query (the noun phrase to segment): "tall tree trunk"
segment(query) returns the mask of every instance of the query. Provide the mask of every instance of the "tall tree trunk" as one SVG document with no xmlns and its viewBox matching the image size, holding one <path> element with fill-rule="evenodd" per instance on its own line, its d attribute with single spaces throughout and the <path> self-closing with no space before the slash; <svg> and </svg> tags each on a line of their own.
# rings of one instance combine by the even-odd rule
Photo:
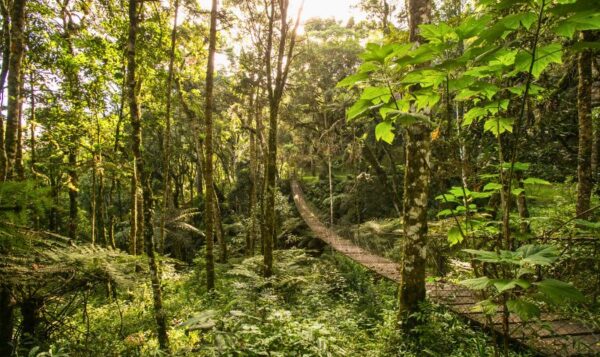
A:
<svg viewBox="0 0 600 357">
<path fill-rule="evenodd" d="M 164 177 L 164 186 L 161 217 L 160 222 L 160 230 L 159 251 L 164 253 L 165 239 L 165 224 L 170 192 L 170 176 L 171 142 L 171 119 L 172 91 L 174 71 L 175 50 L 177 34 L 177 23 L 179 4 L 179 0 L 175 0 L 173 25 L 171 34 L 170 55 L 166 88 L 167 92 L 166 103 L 166 123 L 163 137 L 164 137 L 163 173 Z"/>
<path fill-rule="evenodd" d="M 278 0 L 280 25 L 278 51 L 275 66 L 275 78 L 273 78 L 272 63 L 272 56 L 275 18 L 277 17 L 275 7 L 276 0 L 271 0 L 268 28 L 267 43 L 265 56 L 269 105 L 269 126 L 268 145 L 265 169 L 265 195 L 263 199 L 264 215 L 264 222 L 262 232 L 264 274 L 267 278 L 273 274 L 273 248 L 276 236 L 275 202 L 277 165 L 277 150 L 278 120 L 279 110 L 293 56 L 296 38 L 302 6 L 299 10 L 295 25 L 290 34 L 287 16 L 289 0 Z M 288 41 L 288 34 L 291 35 Z"/>
<path fill-rule="evenodd" d="M 68 187 L 69 203 L 69 220 L 68 233 L 70 238 L 75 239 L 77 235 L 78 225 L 78 185 L 77 162 L 77 152 L 75 147 L 71 146 L 68 152 L 68 173 L 69 183 Z"/>
<path fill-rule="evenodd" d="M 404 235 L 402 247 L 402 256 L 400 271 L 401 275 L 399 293 L 399 321 L 403 330 L 409 332 L 418 322 L 413 314 L 419 310 L 419 303 L 425 300 L 425 275 L 427 248 L 427 212 L 430 177 L 431 131 L 430 127 L 424 122 L 417 122 L 408 127 L 405 132 L 406 167 L 404 181 L 404 196 L 403 219 Z M 430 0 L 408 0 L 409 24 L 409 41 L 419 43 L 422 39 L 419 34 L 418 25 L 430 22 L 432 4 Z"/>
<path fill-rule="evenodd" d="M 20 97 L 18 103 L 17 131 L 17 138 L 15 160 L 15 171 L 17 180 L 22 181 L 25 179 L 25 175 L 23 163 L 23 127 L 22 123 L 23 115 L 23 109 L 24 87 L 24 71 L 21 72 L 20 87 L 19 91 Z"/>
<path fill-rule="evenodd" d="M 5 97 L 5 86 L 10 64 L 10 48 L 11 44 L 10 37 L 10 14 L 6 1 L 0 1 L 0 9 L 3 20 L 2 27 L 3 42 L 2 45 L 2 67 L 0 71 L 0 102 L 3 105 Z M 6 155 L 4 139 L 5 139 L 4 118 L 2 111 L 0 111 L 0 180 L 3 180 L 5 176 L 5 171 L 7 159 Z"/>
<path fill-rule="evenodd" d="M 215 193 L 214 202 L 214 215 L 215 219 L 214 221 L 216 237 L 219 244 L 219 263 L 226 263 L 228 258 L 228 253 L 226 239 L 224 229 L 222 223 L 222 218 L 221 211 L 218 198 Z"/>
<path fill-rule="evenodd" d="M 129 26 L 127 56 L 128 61 L 127 68 L 127 74 L 129 105 L 132 129 L 132 150 L 135 160 L 137 172 L 143 185 L 142 192 L 143 200 L 144 225 L 143 233 L 149 265 L 151 285 L 152 285 L 154 308 L 154 314 L 157 326 L 157 331 L 159 344 L 162 351 L 168 354 L 169 352 L 168 328 L 166 314 L 162 304 L 162 292 L 160 278 L 154 248 L 154 237 L 152 221 L 153 206 L 150 175 L 145 171 L 142 149 L 142 125 L 139 105 L 136 92 L 137 88 L 136 79 L 136 40 L 138 28 L 138 21 L 137 0 L 129 0 Z M 143 7 L 143 2 L 139 4 Z"/>
<path fill-rule="evenodd" d="M 3 321 L 0 325 L 0 356 L 12 356 L 12 346 L 14 323 L 14 304 L 12 303 L 11 288 L 7 285 L 0 285 L 0 321 Z"/>
<path fill-rule="evenodd" d="M 138 221 L 138 209 L 137 188 L 138 184 L 137 173 L 137 169 L 136 159 L 134 158 L 132 169 L 132 173 L 130 189 L 130 198 L 131 202 L 130 217 L 129 247 L 129 254 L 135 255 L 139 252 L 137 251 Z"/>
<path fill-rule="evenodd" d="M 259 92 L 257 88 L 256 94 L 256 98 L 254 98 L 254 93 L 250 93 L 249 114 L 248 120 L 249 134 L 250 168 L 249 204 L 249 210 L 250 226 L 247 232 L 246 240 L 245 255 L 249 257 L 254 255 L 254 251 L 257 234 L 257 206 L 257 165 L 256 132 L 252 129 L 254 116 L 258 114 L 255 113 L 256 108 L 254 103 L 258 101 L 258 96 Z"/>
<path fill-rule="evenodd" d="M 209 46 L 206 79 L 205 121 L 205 128 L 206 132 L 205 141 L 205 165 L 204 169 L 206 190 L 205 195 L 206 260 L 207 289 L 210 291 L 214 289 L 215 283 L 214 258 L 214 220 L 215 198 L 213 174 L 213 121 L 212 117 L 213 111 L 214 62 L 216 47 L 216 42 L 217 8 L 218 4 L 217 0 L 212 0 L 211 16 L 210 21 Z"/>
<path fill-rule="evenodd" d="M 592 165 L 591 158 L 593 141 L 592 136 L 592 118 L 591 114 L 592 104 L 592 53 L 589 49 L 579 53 L 578 64 L 579 81 L 577 94 L 578 110 L 579 146 L 578 151 L 578 167 L 577 171 L 578 175 L 577 196 L 576 212 L 579 216 L 590 209 L 590 201 L 593 184 L 592 177 Z M 581 36 L 582 41 L 589 41 L 592 34 L 588 31 L 582 31 Z"/>
<path fill-rule="evenodd" d="M 26 0 L 14 0 L 12 6 L 10 38 L 11 40 L 11 46 L 9 62 L 8 83 L 8 103 L 5 138 L 6 164 L 4 172 L 0 167 L 0 174 L 4 174 L 4 179 L 11 179 L 13 174 L 16 156 L 17 146 L 17 137 L 19 113 L 19 104 L 21 100 L 21 84 L 22 76 L 21 74 L 24 50 L 25 36 L 24 32 L 25 24 L 25 14 Z"/>
</svg>

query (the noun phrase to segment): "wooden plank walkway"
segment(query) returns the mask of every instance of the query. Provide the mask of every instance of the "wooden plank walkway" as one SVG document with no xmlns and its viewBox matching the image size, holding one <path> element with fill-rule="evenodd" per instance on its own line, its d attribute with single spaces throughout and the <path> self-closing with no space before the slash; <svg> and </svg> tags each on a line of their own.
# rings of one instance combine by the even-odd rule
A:
<svg viewBox="0 0 600 357">
<path fill-rule="evenodd" d="M 579 322 L 566 319 L 554 314 L 543 313 L 540 319 L 535 321 L 524 322 L 515 316 L 511 316 L 509 328 L 511 340 L 543 356 L 600 356 L 600 332 L 593 330 Z M 339 235 L 324 225 L 307 204 L 300 186 L 296 180 L 292 180 L 291 185 L 293 198 L 298 211 L 305 222 L 317 237 L 329 245 L 335 250 L 374 272 L 394 282 L 398 282 L 400 276 L 398 268 L 398 264 L 386 258 L 373 254 Z M 476 310 L 475 305 L 479 300 L 473 291 L 461 286 L 445 282 L 427 284 L 428 297 L 432 300 L 444 305 L 470 322 L 502 336 L 501 314 L 488 318 Z"/>
</svg>

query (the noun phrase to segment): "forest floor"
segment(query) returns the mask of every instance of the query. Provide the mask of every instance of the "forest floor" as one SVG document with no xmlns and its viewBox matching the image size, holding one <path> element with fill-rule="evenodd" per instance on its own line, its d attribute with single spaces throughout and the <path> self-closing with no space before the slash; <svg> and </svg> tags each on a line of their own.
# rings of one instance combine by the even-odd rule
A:
<svg viewBox="0 0 600 357">
<path fill-rule="evenodd" d="M 230 265 L 218 265 L 218 287 L 211 296 L 202 289 L 204 278 L 194 270 L 178 272 L 166 265 L 163 270 L 165 304 L 171 324 L 170 336 L 174 354 L 178 356 L 262 356 L 421 356 L 425 353 L 434 356 L 459 356 L 488 355 L 492 353 L 489 338 L 482 331 L 474 330 L 443 307 L 435 305 L 427 305 L 422 317 L 425 321 L 419 341 L 406 340 L 396 333 L 395 321 L 396 285 L 378 277 L 343 256 L 333 253 L 314 256 L 314 252 L 297 249 L 276 252 L 275 276 L 267 280 L 260 275 L 261 256 L 235 262 Z M 71 317 L 67 324 L 80 333 L 79 339 L 70 335 L 56 342 L 70 351 L 81 351 L 80 356 L 148 356 L 159 355 L 157 343 L 153 335 L 152 296 L 148 285 L 139 292 L 129 294 L 127 299 L 109 303 L 90 301 L 87 310 L 88 321 L 82 314 Z"/>
</svg>

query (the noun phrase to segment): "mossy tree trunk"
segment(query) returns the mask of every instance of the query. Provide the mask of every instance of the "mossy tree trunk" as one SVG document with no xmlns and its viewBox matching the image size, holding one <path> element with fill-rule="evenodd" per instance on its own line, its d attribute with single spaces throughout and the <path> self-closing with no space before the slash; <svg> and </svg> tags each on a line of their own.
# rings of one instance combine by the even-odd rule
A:
<svg viewBox="0 0 600 357">
<path fill-rule="evenodd" d="M 148 258 L 154 305 L 154 314 L 157 325 L 157 331 L 159 343 L 161 350 L 168 353 L 169 349 L 169 343 L 167 331 L 167 322 L 166 315 L 162 303 L 162 293 L 159 273 L 154 248 L 154 235 L 152 222 L 153 208 L 153 202 L 150 175 L 145 169 L 142 150 L 142 125 L 140 112 L 140 108 L 137 97 L 136 70 L 136 41 L 138 29 L 138 0 L 129 0 L 129 27 L 127 53 L 128 64 L 127 69 L 128 98 L 132 130 L 132 151 L 135 158 L 136 170 L 142 183 L 143 211 L 144 222 L 143 227 L 143 235 L 145 242 L 146 251 Z M 140 7 L 144 4 L 139 2 Z"/>
<path fill-rule="evenodd" d="M 270 0 L 270 12 L 267 10 L 268 22 L 268 30 L 265 57 L 269 106 L 269 128 L 267 144 L 267 151 L 265 169 L 265 188 L 263 200 L 264 216 L 264 222 L 261 231 L 262 236 L 264 273 L 266 277 L 272 276 L 273 270 L 273 250 L 276 237 L 275 198 L 276 190 L 278 124 L 279 110 L 293 56 L 296 39 L 296 34 L 299 23 L 299 13 L 294 28 L 290 31 L 288 20 L 288 14 L 289 0 Z M 275 20 L 280 21 L 279 36 L 279 42 L 277 48 L 277 54 L 274 64 L 272 56 L 275 33 Z M 278 6 L 278 13 L 275 11 Z"/>
<path fill-rule="evenodd" d="M 430 178 L 430 155 L 431 129 L 427 123 L 417 122 L 408 127 L 405 132 L 405 152 L 406 158 L 404 184 L 404 204 L 403 211 L 404 239 L 402 246 L 400 273 L 399 304 L 398 318 L 402 329 L 408 333 L 418 322 L 412 314 L 419 310 L 419 305 L 425 298 L 425 276 L 427 249 L 427 213 Z M 410 42 L 421 42 L 418 26 L 430 22 L 432 4 L 430 0 L 408 0 Z"/>
<path fill-rule="evenodd" d="M 206 187 L 205 194 L 205 210 L 204 214 L 205 222 L 206 248 L 206 279 L 207 289 L 210 291 L 214 289 L 215 285 L 214 256 L 214 245 L 215 219 L 214 215 L 215 205 L 215 199 L 213 169 L 213 98 L 214 76 L 214 60 L 216 48 L 216 38 L 217 10 L 218 4 L 217 0 L 212 0 L 212 4 L 210 21 L 209 48 L 206 77 L 205 120 L 205 128 L 206 132 L 204 146 L 205 165 L 204 170 L 204 179 Z"/>
<path fill-rule="evenodd" d="M 15 0 L 12 4 L 10 35 L 10 51 L 8 77 L 8 91 L 7 112 L 5 138 L 4 142 L 5 146 L 6 158 L 5 165 L 0 166 L 0 175 L 4 179 L 11 179 L 15 168 L 15 163 L 17 151 L 19 109 L 21 98 L 22 65 L 25 48 L 25 18 L 26 0 Z"/>
<path fill-rule="evenodd" d="M 592 54 L 591 50 L 586 50 L 579 53 L 578 64 L 578 71 L 579 79 L 577 95 L 579 136 L 578 157 L 578 166 L 577 170 L 578 178 L 576 211 L 577 215 L 583 215 L 586 211 L 590 209 L 590 199 L 593 186 L 592 173 L 592 147 L 593 143 L 592 132 L 592 118 L 591 114 L 592 104 Z M 582 41 L 589 41 L 591 36 L 590 31 L 583 31 L 581 34 Z"/>
</svg>

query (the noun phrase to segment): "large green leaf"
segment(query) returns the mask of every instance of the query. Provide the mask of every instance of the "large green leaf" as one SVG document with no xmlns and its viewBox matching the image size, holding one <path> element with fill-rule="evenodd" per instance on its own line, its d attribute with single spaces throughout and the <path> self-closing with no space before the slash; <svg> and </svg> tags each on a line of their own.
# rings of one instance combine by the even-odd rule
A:
<svg viewBox="0 0 600 357">
<path fill-rule="evenodd" d="M 537 49 L 535 62 L 532 69 L 532 75 L 538 79 L 542 72 L 552 63 L 562 63 L 562 45 L 559 43 L 553 43 Z M 520 72 L 528 72 L 531 65 L 531 53 L 524 51 L 518 54 L 515 60 L 515 70 L 511 74 L 513 75 Z"/>
<path fill-rule="evenodd" d="M 369 77 L 368 73 L 356 73 L 345 78 L 339 82 L 337 83 L 336 87 L 350 87 L 355 84 L 359 82 L 361 82 L 369 78 Z"/>
<path fill-rule="evenodd" d="M 522 263 L 533 265 L 546 266 L 552 264 L 558 258 L 559 254 L 558 250 L 554 246 L 544 245 L 537 245 L 529 244 L 520 247 L 516 250 L 522 255 Z"/>
<path fill-rule="evenodd" d="M 536 317 L 539 317 L 541 313 L 539 307 L 532 303 L 525 301 L 521 299 L 515 299 L 513 300 L 507 300 L 507 306 L 509 311 L 516 314 L 520 318 L 525 321 L 529 320 Z"/>
<path fill-rule="evenodd" d="M 490 285 L 491 281 L 489 278 L 484 276 L 484 277 L 469 279 L 464 280 L 459 282 L 459 284 L 468 287 L 469 289 L 476 290 L 482 290 L 486 288 Z"/>
<path fill-rule="evenodd" d="M 513 289 L 518 286 L 522 288 L 523 289 L 528 289 L 531 285 L 530 283 L 525 280 L 521 279 L 495 279 L 491 281 L 493 282 L 492 283 L 497 290 L 498 292 L 502 292 Z"/>
<path fill-rule="evenodd" d="M 462 242 L 464 238 L 459 227 L 453 226 L 448 232 L 448 241 L 451 247 Z"/>
<path fill-rule="evenodd" d="M 488 131 L 497 137 L 498 136 L 506 132 L 513 132 L 514 119 L 510 118 L 496 117 L 498 118 L 492 118 L 487 120 L 484 124 L 484 131 Z"/>
<path fill-rule="evenodd" d="M 549 300 L 553 303 L 558 304 L 566 302 L 582 302 L 584 299 L 584 295 L 571 285 L 567 283 L 558 280 L 552 279 L 547 279 L 542 281 L 534 283 L 542 294 Z"/>
<path fill-rule="evenodd" d="M 375 129 L 375 132 L 376 140 L 382 140 L 388 144 L 392 144 L 395 137 L 394 131 L 393 133 L 394 128 L 391 122 L 387 121 L 383 121 L 383 122 L 378 123 Z"/>
<path fill-rule="evenodd" d="M 369 100 L 372 104 L 377 104 L 381 102 L 387 102 L 391 98 L 391 94 L 389 88 L 385 87 L 368 87 L 363 90 L 361 95 L 360 100 Z"/>
<path fill-rule="evenodd" d="M 348 120 L 351 120 L 356 118 L 363 114 L 369 109 L 371 105 L 371 101 L 369 100 L 363 100 L 361 99 L 356 102 L 353 106 L 347 109 L 347 113 L 346 113 Z"/>
</svg>

